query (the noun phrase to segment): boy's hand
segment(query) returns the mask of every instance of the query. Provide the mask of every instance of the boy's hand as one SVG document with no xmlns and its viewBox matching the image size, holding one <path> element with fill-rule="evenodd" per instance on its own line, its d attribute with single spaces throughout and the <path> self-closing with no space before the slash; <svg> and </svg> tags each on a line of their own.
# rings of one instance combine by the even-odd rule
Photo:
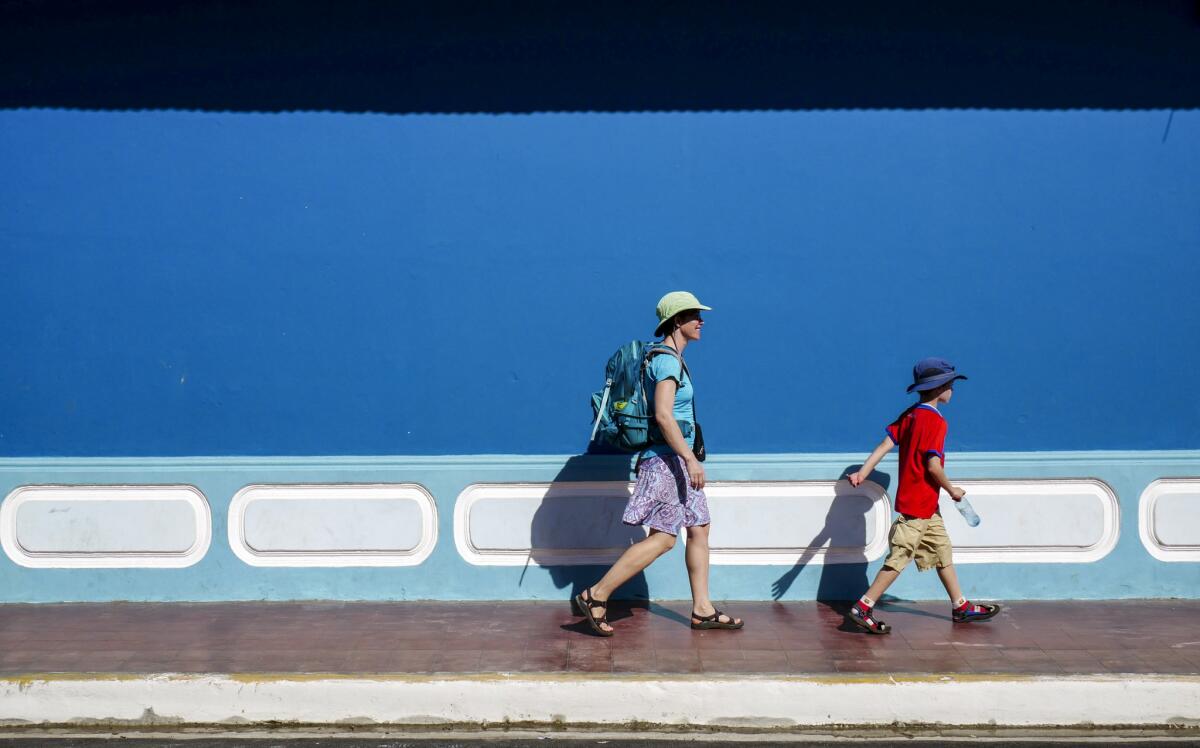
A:
<svg viewBox="0 0 1200 748">
<path fill-rule="evenodd" d="M 861 470 L 848 475 L 847 479 L 853 487 L 858 487 L 868 476 L 864 475 Z"/>
<path fill-rule="evenodd" d="M 956 501 L 960 501 L 965 495 L 967 491 L 956 486 L 951 486 L 948 492 L 952 499 Z"/>
</svg>

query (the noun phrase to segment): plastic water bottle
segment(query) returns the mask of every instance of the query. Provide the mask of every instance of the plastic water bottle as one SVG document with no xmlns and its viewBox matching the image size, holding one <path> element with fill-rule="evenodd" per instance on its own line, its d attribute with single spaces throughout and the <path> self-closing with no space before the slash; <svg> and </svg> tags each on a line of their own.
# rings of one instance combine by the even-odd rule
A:
<svg viewBox="0 0 1200 748">
<path fill-rule="evenodd" d="M 969 501 L 965 497 L 954 502 L 958 510 L 969 526 L 974 527 L 980 524 L 980 518 L 973 508 Z"/>
</svg>

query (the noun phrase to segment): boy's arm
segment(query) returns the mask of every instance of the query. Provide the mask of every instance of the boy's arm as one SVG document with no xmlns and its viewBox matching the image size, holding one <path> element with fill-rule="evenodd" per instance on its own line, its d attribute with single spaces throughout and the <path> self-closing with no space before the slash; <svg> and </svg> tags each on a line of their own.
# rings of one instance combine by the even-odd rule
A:
<svg viewBox="0 0 1200 748">
<path fill-rule="evenodd" d="M 871 454 L 861 468 L 857 471 L 847 476 L 852 486 L 857 487 L 870 476 L 874 469 L 883 458 L 896 444 L 889 435 L 884 438 Z"/>
<path fill-rule="evenodd" d="M 929 473 L 946 492 L 956 501 L 960 501 L 966 492 L 959 487 L 952 485 L 944 470 L 941 457 L 933 453 L 927 454 L 927 469 Z"/>
</svg>

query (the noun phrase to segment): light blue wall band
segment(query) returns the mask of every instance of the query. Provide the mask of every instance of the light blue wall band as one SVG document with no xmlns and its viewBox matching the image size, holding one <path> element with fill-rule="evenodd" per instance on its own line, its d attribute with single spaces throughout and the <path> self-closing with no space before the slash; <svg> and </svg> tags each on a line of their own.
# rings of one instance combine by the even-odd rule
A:
<svg viewBox="0 0 1200 748">
<path fill-rule="evenodd" d="M 461 558 L 454 544 L 454 502 L 464 487 L 477 483 L 620 480 L 629 474 L 621 458 L 534 456 L 454 456 L 450 457 L 179 458 L 0 459 L 0 491 L 6 496 L 18 486 L 44 484 L 192 484 L 205 493 L 212 510 L 213 542 L 206 556 L 197 564 L 183 569 L 30 569 L 0 559 L 0 602 L 37 602 L 129 600 L 278 600 L 301 599 L 378 600 L 465 600 L 566 599 L 573 585 L 594 582 L 602 567 L 473 566 Z M 1111 487 L 1120 502 L 1120 538 L 1112 552 L 1092 564 L 960 564 L 960 576 L 968 595 L 1001 599 L 1200 597 L 1200 564 L 1159 562 L 1146 551 L 1138 537 L 1138 498 L 1156 479 L 1200 476 L 1200 451 L 1149 451 L 1131 452 L 972 453 L 952 456 L 948 468 L 955 480 L 1097 478 Z M 420 566 L 404 568 L 255 568 L 236 558 L 227 541 L 227 515 L 231 498 L 246 485 L 267 483 L 418 483 L 428 489 L 437 504 L 440 541 Z M 707 464 L 710 481 L 830 481 L 861 461 L 862 455 L 840 454 L 715 455 Z M 865 564 L 809 565 L 787 582 L 784 600 L 857 594 L 881 562 Z M 717 599 L 770 599 L 787 566 L 713 566 L 712 591 Z M 658 599 L 680 599 L 689 595 L 681 545 L 649 568 L 632 592 Z M 934 575 L 909 570 L 892 589 L 898 597 L 935 600 L 944 595 Z M 894 461 L 880 467 L 887 483 L 894 474 Z M 581 524 L 612 519 L 579 516 Z"/>
</svg>

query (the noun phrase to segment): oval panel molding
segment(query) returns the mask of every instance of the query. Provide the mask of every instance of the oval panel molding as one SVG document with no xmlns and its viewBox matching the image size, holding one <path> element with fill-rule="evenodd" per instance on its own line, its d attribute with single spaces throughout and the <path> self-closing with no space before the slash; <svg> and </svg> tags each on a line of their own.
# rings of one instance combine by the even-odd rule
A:
<svg viewBox="0 0 1200 748">
<path fill-rule="evenodd" d="M 713 522 L 709 539 L 711 563 L 715 565 L 772 565 L 865 563 L 882 557 L 888 549 L 888 532 L 891 520 L 889 499 L 884 488 L 869 480 L 856 488 L 843 481 L 767 482 L 721 482 L 709 484 L 705 489 Z"/>
<path fill-rule="evenodd" d="M 886 551 L 889 516 L 885 491 L 872 482 L 853 489 L 846 481 L 758 483 L 742 482 L 712 482 L 705 488 L 715 526 L 710 540 L 712 564 L 763 565 L 805 563 L 854 563 L 876 559 Z M 613 563 L 628 546 L 646 537 L 646 529 L 624 525 L 620 517 L 634 485 L 628 481 L 470 485 L 456 500 L 454 528 L 456 547 L 463 558 L 474 565 L 518 565 L 557 566 Z"/>
<path fill-rule="evenodd" d="M 0 544 L 8 557 L 21 566 L 35 568 L 183 568 L 195 564 L 206 554 L 211 542 L 211 511 L 203 492 L 191 485 L 39 485 L 18 487 L 6 497 L 0 511 Z"/>
<path fill-rule="evenodd" d="M 633 487 L 628 481 L 572 482 L 549 483 L 473 484 L 464 489 L 456 499 L 454 519 L 455 544 L 460 555 L 471 564 L 485 566 L 551 566 L 602 564 L 614 562 L 628 546 L 645 538 L 647 533 L 643 528 L 624 525 L 619 519 Z"/>
<path fill-rule="evenodd" d="M 437 510 L 433 497 L 422 485 L 410 484 L 367 484 L 253 485 L 240 489 L 231 502 L 228 515 L 228 539 L 234 554 L 249 565 L 267 567 L 339 567 L 416 566 L 431 555 L 437 541 Z"/>
<path fill-rule="evenodd" d="M 1144 547 L 1157 560 L 1168 562 L 1200 562 L 1200 478 L 1163 478 L 1151 482 L 1139 497 L 1139 536 Z"/>
<path fill-rule="evenodd" d="M 978 527 L 969 527 L 955 508 L 953 500 L 943 491 L 941 495 L 941 512 L 954 547 L 954 563 L 1089 563 L 1103 558 L 1115 548 L 1120 534 L 1120 511 L 1118 498 L 1110 486 L 1099 479 L 956 480 L 955 484 L 966 490 L 968 499 L 982 520 Z"/>
</svg>

